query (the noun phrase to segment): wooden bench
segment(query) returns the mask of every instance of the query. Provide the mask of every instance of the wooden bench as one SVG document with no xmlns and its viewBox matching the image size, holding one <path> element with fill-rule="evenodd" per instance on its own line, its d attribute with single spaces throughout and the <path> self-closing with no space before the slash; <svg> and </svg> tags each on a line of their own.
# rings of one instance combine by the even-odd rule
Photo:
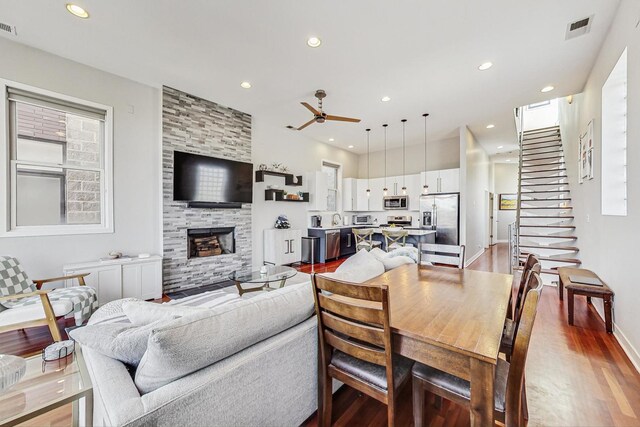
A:
<svg viewBox="0 0 640 427">
<path fill-rule="evenodd" d="M 562 267 L 558 269 L 560 279 L 559 284 L 559 296 L 561 301 L 563 298 L 563 289 L 567 289 L 568 305 L 568 321 L 569 325 L 573 325 L 574 315 L 574 295 L 586 295 L 587 303 L 591 305 L 591 297 L 602 298 L 604 303 L 605 324 L 607 333 L 613 333 L 612 312 L 612 305 L 614 293 L 595 273 L 587 269 L 566 267 Z M 578 283 L 573 283 L 568 276 L 579 276 L 596 278 L 602 282 L 603 286 L 597 286 Z"/>
</svg>

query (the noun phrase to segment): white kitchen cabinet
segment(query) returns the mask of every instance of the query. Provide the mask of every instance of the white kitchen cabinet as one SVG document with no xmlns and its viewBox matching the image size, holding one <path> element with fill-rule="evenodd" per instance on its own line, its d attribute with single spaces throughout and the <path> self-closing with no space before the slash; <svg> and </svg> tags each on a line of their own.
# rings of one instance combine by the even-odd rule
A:
<svg viewBox="0 0 640 427">
<path fill-rule="evenodd" d="M 353 178 L 343 178 L 342 193 L 342 205 L 344 211 L 356 211 L 355 207 L 356 203 L 355 199 L 357 191 L 357 179 Z"/>
<path fill-rule="evenodd" d="M 302 231 L 294 229 L 268 229 L 264 231 L 264 261 L 271 264 L 278 265 L 290 264 L 301 261 L 301 245 Z"/>
<path fill-rule="evenodd" d="M 455 169 L 451 169 L 431 171 L 426 171 L 426 180 L 429 187 L 428 190 L 429 193 L 443 193 L 460 192 L 460 169 L 456 168 Z M 424 182 L 425 176 L 425 172 L 421 172 L 422 185 Z"/>
<path fill-rule="evenodd" d="M 307 183 L 309 194 L 309 204 L 308 211 L 327 211 L 328 185 L 328 176 L 323 172 L 313 172 L 306 175 Z"/>
<path fill-rule="evenodd" d="M 370 211 L 369 204 L 369 199 L 366 192 L 367 188 L 367 179 L 358 179 L 356 185 L 356 194 L 354 198 L 356 202 L 355 211 Z"/>
<path fill-rule="evenodd" d="M 383 196 L 384 182 L 384 178 L 374 178 L 369 180 L 369 187 L 371 191 L 369 202 L 369 209 L 372 211 L 383 211 Z"/>
<path fill-rule="evenodd" d="M 419 198 L 422 192 L 422 188 L 423 184 L 420 179 L 422 175 L 418 174 L 414 174 L 412 175 L 407 175 L 406 178 L 407 195 L 409 196 L 409 210 L 415 211 L 419 210 Z"/>
<path fill-rule="evenodd" d="M 130 297 L 142 299 L 156 299 L 162 297 L 162 257 L 157 254 L 147 258 L 126 258 L 104 261 L 94 261 L 67 265 L 63 266 L 63 273 L 66 276 L 86 273 L 90 274 L 85 278 L 86 284 L 96 290 L 99 305 L 103 305 L 109 302 L 126 297 Z M 71 280 L 65 282 L 65 287 L 77 286 L 77 281 Z"/>
<path fill-rule="evenodd" d="M 440 192 L 445 193 L 456 192 L 460 192 L 460 169 L 457 168 L 453 169 L 440 170 Z"/>
</svg>

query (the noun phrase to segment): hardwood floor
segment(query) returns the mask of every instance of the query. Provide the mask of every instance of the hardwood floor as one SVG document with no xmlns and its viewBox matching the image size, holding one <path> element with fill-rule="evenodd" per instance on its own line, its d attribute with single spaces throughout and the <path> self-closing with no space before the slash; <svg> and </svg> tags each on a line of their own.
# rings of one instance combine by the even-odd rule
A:
<svg viewBox="0 0 640 427">
<path fill-rule="evenodd" d="M 543 292 L 535 325 L 527 363 L 527 391 L 529 406 L 529 426 L 640 426 L 640 376 L 613 336 L 604 332 L 604 323 L 592 307 L 586 305 L 584 298 L 577 298 L 575 310 L 575 326 L 567 326 L 566 305 L 559 301 L 555 288 L 546 287 Z M 384 426 L 386 422 L 386 407 L 378 402 L 344 386 L 334 397 L 334 425 L 339 426 Z M 47 328 L 34 328 L 25 331 L 0 334 L 0 353 L 19 354 L 35 353 L 51 341 Z M 427 407 L 427 425 L 441 427 L 456 427 L 470 425 L 468 412 L 446 400 L 438 411 L 429 401 Z M 487 271 L 508 272 L 507 246 L 499 243 L 483 254 L 468 268 Z M 412 425 L 411 388 L 409 384 L 400 394 L 397 425 Z M 334 271 L 344 260 L 339 260 L 324 264 L 316 264 L 313 269 L 317 272 Z M 43 425 L 69 425 L 63 414 L 57 413 L 55 419 L 41 420 Z M 317 426 L 315 415 L 303 424 L 309 427 Z M 309 272 L 311 265 L 301 265 L 300 271 Z"/>
</svg>

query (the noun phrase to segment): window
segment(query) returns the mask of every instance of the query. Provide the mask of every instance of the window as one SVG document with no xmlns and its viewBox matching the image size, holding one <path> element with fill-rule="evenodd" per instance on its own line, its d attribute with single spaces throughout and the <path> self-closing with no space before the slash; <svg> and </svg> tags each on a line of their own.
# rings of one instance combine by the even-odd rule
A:
<svg viewBox="0 0 640 427">
<path fill-rule="evenodd" d="M 627 51 L 626 47 L 602 88 L 602 148 L 601 152 L 602 162 L 602 188 L 601 211 L 603 215 L 610 215 L 627 216 Z"/>
<path fill-rule="evenodd" d="M 1 110 L 4 117 L 2 135 L 8 135 L 8 140 L 3 141 L 4 153 L 8 154 L 8 158 L 1 157 L 0 173 L 9 183 L 6 194 L 2 194 L 2 203 L 6 209 L 1 209 L 0 216 L 3 220 L 4 232 L 10 235 L 40 235 L 109 232 L 113 230 L 111 208 L 111 155 L 110 126 L 112 113 L 110 108 L 14 83 L 0 82 L 5 96 L 5 107 Z"/>
<path fill-rule="evenodd" d="M 339 174 L 340 166 L 338 165 L 323 161 L 322 164 L 322 170 L 327 176 L 327 185 L 328 189 L 327 204 L 327 211 L 338 211 L 338 207 L 337 203 L 338 197 L 339 181 L 340 177 Z"/>
</svg>

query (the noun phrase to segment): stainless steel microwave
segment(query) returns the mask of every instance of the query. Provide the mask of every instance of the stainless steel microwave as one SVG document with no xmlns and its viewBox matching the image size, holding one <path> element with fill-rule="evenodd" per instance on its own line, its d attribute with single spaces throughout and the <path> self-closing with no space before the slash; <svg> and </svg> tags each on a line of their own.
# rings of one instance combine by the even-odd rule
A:
<svg viewBox="0 0 640 427">
<path fill-rule="evenodd" d="M 384 209 L 389 210 L 409 210 L 409 196 L 403 195 L 395 195 L 393 196 L 385 196 L 383 199 L 383 205 Z"/>
<path fill-rule="evenodd" d="M 353 215 L 352 218 L 352 224 L 355 225 L 369 225 L 373 224 L 372 216 L 370 215 Z"/>
</svg>

